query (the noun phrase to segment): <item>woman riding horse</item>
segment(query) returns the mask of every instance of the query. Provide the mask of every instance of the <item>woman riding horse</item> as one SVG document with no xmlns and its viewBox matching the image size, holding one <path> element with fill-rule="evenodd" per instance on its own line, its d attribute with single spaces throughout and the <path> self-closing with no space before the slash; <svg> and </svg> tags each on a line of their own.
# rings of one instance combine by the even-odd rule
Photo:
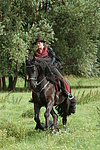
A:
<svg viewBox="0 0 100 150">
<path fill-rule="evenodd" d="M 30 85 L 32 90 L 32 96 L 34 100 L 33 102 L 34 104 L 34 110 L 35 116 L 34 114 L 34 119 L 36 123 L 36 128 L 34 129 L 41 129 L 43 130 L 49 127 L 52 129 L 53 126 L 54 128 L 55 132 L 57 132 L 59 131 L 57 127 L 57 123 L 58 117 L 53 108 L 54 105 L 55 107 L 58 112 L 58 113 L 62 118 L 63 125 L 64 129 L 65 132 L 66 130 L 67 115 L 68 116 L 72 114 L 70 113 L 75 113 L 76 105 L 76 101 L 74 97 L 71 98 L 70 99 L 68 94 L 67 97 L 64 97 L 62 91 L 61 92 L 59 97 L 57 97 L 57 91 L 55 86 L 52 82 L 48 81 L 47 77 L 48 75 L 48 67 L 45 62 L 44 62 L 42 58 L 36 58 L 31 60 L 27 59 L 26 60 L 26 69 L 27 73 L 29 76 Z M 45 114 L 44 112 L 45 120 L 45 126 L 42 126 L 42 125 L 39 118 L 39 114 L 41 107 L 45 107 L 46 109 Z M 49 118 L 50 114 L 52 115 L 53 119 L 53 125 L 52 127 L 49 122 Z M 68 87 L 69 92 L 70 94 L 70 84 Z"/>
<path fill-rule="evenodd" d="M 49 59 L 48 58 L 49 62 L 47 62 L 49 65 L 50 70 L 56 77 L 56 79 L 57 77 L 59 81 L 60 79 L 61 85 L 61 89 L 63 93 L 63 94 L 66 98 L 68 96 L 68 92 L 66 90 L 65 85 L 65 81 L 63 77 L 59 71 L 58 70 L 59 67 L 63 65 L 62 64 L 59 59 L 55 57 L 55 53 L 53 52 L 52 48 L 48 47 L 44 45 L 45 41 L 41 38 L 37 38 L 35 42 L 33 43 L 36 44 L 38 48 L 35 52 L 33 56 L 33 58 L 36 57 L 40 58 L 44 58 L 48 57 L 52 59 L 51 60 Z M 30 102 L 34 102 L 33 98 L 28 101 Z"/>
</svg>

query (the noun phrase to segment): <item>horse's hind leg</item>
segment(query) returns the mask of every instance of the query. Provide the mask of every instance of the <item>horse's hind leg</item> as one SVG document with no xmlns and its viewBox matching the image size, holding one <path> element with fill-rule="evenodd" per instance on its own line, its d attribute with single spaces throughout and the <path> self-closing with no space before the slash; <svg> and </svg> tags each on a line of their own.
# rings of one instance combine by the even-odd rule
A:
<svg viewBox="0 0 100 150">
<path fill-rule="evenodd" d="M 57 115 L 53 109 L 51 110 L 51 114 L 53 118 L 53 120 L 55 132 L 58 132 L 59 130 L 57 127 L 58 116 Z"/>
<path fill-rule="evenodd" d="M 64 131 L 66 131 L 66 129 L 67 117 L 65 114 L 62 119 Z"/>
</svg>

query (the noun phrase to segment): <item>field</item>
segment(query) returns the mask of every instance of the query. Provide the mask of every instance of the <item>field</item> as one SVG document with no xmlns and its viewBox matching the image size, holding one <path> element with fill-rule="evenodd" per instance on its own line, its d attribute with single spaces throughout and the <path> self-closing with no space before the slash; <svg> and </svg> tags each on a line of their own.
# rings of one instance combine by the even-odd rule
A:
<svg viewBox="0 0 100 150">
<path fill-rule="evenodd" d="M 67 129 L 65 133 L 63 130 L 62 120 L 61 117 L 58 117 L 58 123 L 59 133 L 56 134 L 54 133 L 51 134 L 49 130 L 45 131 L 34 130 L 35 126 L 33 107 L 33 104 L 29 103 L 28 101 L 31 97 L 31 92 L 1 92 L 0 95 L 0 150 L 40 150 L 75 150 L 99 150 L 100 148 L 100 78 L 92 78 L 88 79 L 82 78 L 78 78 L 71 76 L 70 77 L 66 77 L 71 85 L 72 87 L 72 92 L 77 100 L 77 107 L 76 112 L 75 114 L 68 117 L 68 119 L 66 127 Z M 44 121 L 44 116 L 45 108 L 42 108 L 40 112 L 40 118 L 43 123 Z M 20 82 L 20 79 L 17 85 L 18 87 L 21 81 Z M 52 120 L 52 118 L 50 115 L 50 120 Z"/>
</svg>

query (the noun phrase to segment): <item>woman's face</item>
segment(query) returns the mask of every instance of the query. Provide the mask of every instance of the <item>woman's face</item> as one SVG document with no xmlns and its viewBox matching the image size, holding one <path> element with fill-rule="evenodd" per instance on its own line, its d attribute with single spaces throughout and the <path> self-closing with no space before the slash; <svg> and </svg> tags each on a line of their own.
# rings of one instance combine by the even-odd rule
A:
<svg viewBox="0 0 100 150">
<path fill-rule="evenodd" d="M 44 46 L 44 43 L 43 42 L 39 42 L 39 40 L 36 44 L 38 48 L 38 49 L 42 50 Z"/>
</svg>

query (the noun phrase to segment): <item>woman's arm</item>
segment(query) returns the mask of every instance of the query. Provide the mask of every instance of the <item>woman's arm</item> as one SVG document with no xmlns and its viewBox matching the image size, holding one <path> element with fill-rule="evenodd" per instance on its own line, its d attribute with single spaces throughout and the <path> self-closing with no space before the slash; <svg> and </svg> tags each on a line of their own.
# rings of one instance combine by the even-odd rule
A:
<svg viewBox="0 0 100 150">
<path fill-rule="evenodd" d="M 55 61 L 55 53 L 51 47 L 48 47 L 48 54 L 50 58 L 51 56 L 52 61 L 52 65 Z"/>
</svg>

